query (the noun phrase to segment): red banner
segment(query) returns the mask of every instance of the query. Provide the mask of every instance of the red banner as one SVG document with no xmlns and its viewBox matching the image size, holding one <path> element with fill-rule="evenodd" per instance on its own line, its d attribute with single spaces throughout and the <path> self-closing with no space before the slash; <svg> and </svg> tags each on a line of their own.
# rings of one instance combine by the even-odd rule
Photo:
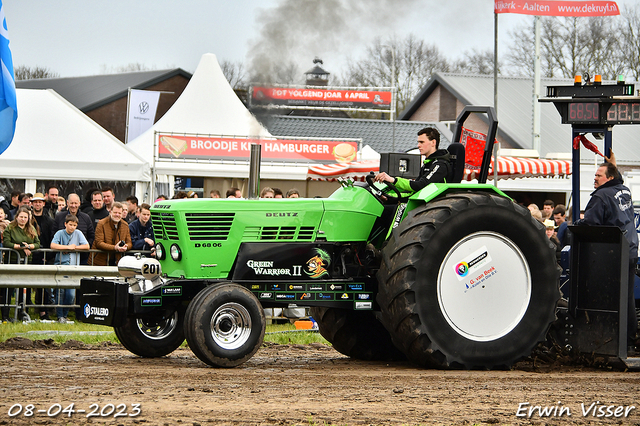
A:
<svg viewBox="0 0 640 426">
<path fill-rule="evenodd" d="M 364 108 L 390 109 L 392 101 L 392 92 L 378 91 L 336 90 L 313 88 L 281 88 L 257 87 L 252 88 L 251 105 L 281 105 L 288 106 L 321 107 Z"/>
<path fill-rule="evenodd" d="M 462 143 L 465 147 L 465 169 L 479 170 L 481 166 L 486 142 L 486 135 L 482 133 L 470 130 L 463 127 L 460 143 Z"/>
<path fill-rule="evenodd" d="M 248 160 L 250 156 L 251 144 L 262 144 L 262 159 L 297 162 L 343 163 L 355 161 L 359 143 L 352 141 L 297 140 L 264 140 L 244 138 L 216 137 L 165 135 L 159 134 L 158 139 L 158 154 L 160 158 L 183 159 L 233 159 Z"/>
<path fill-rule="evenodd" d="M 608 16 L 619 15 L 620 13 L 617 3 L 613 1 L 549 1 L 541 0 L 537 1 L 517 0 L 495 0 L 495 13 L 510 13 L 543 16 L 570 16 L 579 17 Z"/>
</svg>

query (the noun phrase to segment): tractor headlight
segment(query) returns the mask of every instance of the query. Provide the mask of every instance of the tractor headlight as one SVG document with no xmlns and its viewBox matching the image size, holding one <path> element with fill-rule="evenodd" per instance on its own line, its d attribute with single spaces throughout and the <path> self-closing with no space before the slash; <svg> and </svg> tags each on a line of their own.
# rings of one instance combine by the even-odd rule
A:
<svg viewBox="0 0 640 426">
<path fill-rule="evenodd" d="M 163 260 L 166 256 L 166 254 L 163 245 L 160 243 L 159 242 L 156 246 L 156 259 L 161 260 Z"/>
<path fill-rule="evenodd" d="M 170 254 L 171 258 L 175 261 L 179 261 L 181 258 L 181 251 L 178 245 L 176 244 L 172 244 L 170 248 Z"/>
</svg>

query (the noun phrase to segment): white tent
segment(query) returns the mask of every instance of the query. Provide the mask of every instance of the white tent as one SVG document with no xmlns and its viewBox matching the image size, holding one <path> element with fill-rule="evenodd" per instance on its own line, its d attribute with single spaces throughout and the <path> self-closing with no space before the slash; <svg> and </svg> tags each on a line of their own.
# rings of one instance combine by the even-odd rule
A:
<svg viewBox="0 0 640 426">
<path fill-rule="evenodd" d="M 120 141 L 59 95 L 54 90 L 17 89 L 18 117 L 14 139 L 6 151 L 0 155 L 0 177 L 7 178 L 42 180 L 80 180 L 150 182 L 149 165 L 137 155 L 129 151 Z"/>
<path fill-rule="evenodd" d="M 156 175 L 240 178 L 247 178 L 249 173 L 248 161 L 237 161 L 213 159 L 209 161 L 205 160 L 163 159 L 159 161 L 154 160 L 157 151 L 155 137 L 156 133 L 169 134 L 208 135 L 251 138 L 271 138 L 270 134 L 247 109 L 237 96 L 225 78 L 214 54 L 204 54 L 197 68 L 185 90 L 174 104 L 154 126 L 127 145 L 131 149 L 155 167 Z M 262 161 L 261 178 L 306 179 L 307 165 L 284 164 L 280 162 L 276 166 Z"/>
</svg>

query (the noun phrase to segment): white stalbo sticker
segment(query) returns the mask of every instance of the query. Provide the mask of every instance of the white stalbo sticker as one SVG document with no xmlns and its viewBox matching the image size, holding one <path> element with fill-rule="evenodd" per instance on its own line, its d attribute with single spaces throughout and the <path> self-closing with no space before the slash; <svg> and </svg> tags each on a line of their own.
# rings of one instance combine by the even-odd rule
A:
<svg viewBox="0 0 640 426">
<path fill-rule="evenodd" d="M 481 268 L 492 260 L 485 245 L 468 256 L 454 266 L 455 272 L 460 282 L 474 276 Z"/>
</svg>

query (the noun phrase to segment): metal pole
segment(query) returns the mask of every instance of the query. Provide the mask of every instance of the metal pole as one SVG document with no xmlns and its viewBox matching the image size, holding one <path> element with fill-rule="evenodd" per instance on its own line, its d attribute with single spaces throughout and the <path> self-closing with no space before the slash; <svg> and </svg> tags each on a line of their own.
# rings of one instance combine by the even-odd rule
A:
<svg viewBox="0 0 640 426">
<path fill-rule="evenodd" d="M 258 199 L 259 195 L 260 185 L 260 180 L 261 144 L 251 144 L 250 159 L 249 182 L 248 199 Z"/>
<path fill-rule="evenodd" d="M 572 220 L 575 221 L 580 218 L 580 146 L 573 148 L 573 139 L 581 133 L 580 130 L 572 126 L 572 137 L 571 141 L 572 151 L 572 204 L 573 202 L 572 211 Z"/>
<path fill-rule="evenodd" d="M 156 199 L 156 190 L 155 186 L 156 184 L 156 158 L 158 154 L 158 146 L 157 141 L 158 137 L 158 133 L 154 130 L 154 144 L 153 161 L 151 167 L 151 178 L 150 199 L 149 204 L 153 205 Z"/>
<path fill-rule="evenodd" d="M 392 124 L 392 152 L 395 152 L 395 118 L 397 98 L 396 81 L 395 75 L 396 69 L 395 49 L 392 46 L 392 82 L 392 101 L 393 103 L 391 112 Z"/>
<path fill-rule="evenodd" d="M 535 44 L 534 71 L 534 82 L 533 105 L 533 135 L 532 148 L 538 152 L 539 156 L 541 156 L 540 134 L 540 104 L 538 101 L 540 97 L 541 80 L 540 61 L 540 17 L 535 15 L 534 22 Z"/>
<path fill-rule="evenodd" d="M 127 144 L 128 142 L 128 135 L 129 119 L 130 101 L 131 87 L 128 87 L 127 106 L 126 119 L 125 134 L 124 143 Z"/>
<path fill-rule="evenodd" d="M 494 109 L 497 120 L 498 114 L 498 14 L 494 12 Z M 496 188 L 498 187 L 498 144 L 494 144 L 493 151 L 494 162 L 493 173 L 494 176 L 493 183 Z M 496 133 L 497 136 L 497 130 Z"/>
</svg>

